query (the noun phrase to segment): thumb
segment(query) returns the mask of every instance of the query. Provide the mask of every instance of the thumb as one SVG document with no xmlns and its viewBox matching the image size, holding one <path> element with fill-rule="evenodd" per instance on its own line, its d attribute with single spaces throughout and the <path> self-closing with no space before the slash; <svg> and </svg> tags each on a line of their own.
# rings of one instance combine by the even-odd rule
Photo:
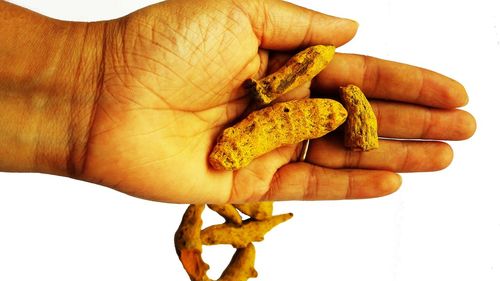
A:
<svg viewBox="0 0 500 281">
<path fill-rule="evenodd" d="M 327 15 L 286 2 L 278 0 L 272 0 L 270 1 L 241 1 L 241 8 L 248 16 L 251 22 L 255 35 L 259 38 L 260 46 L 265 49 L 282 50 L 294 49 L 307 46 L 320 44 L 340 46 L 346 43 L 352 39 L 356 33 L 358 25 L 356 21 Z"/>
</svg>

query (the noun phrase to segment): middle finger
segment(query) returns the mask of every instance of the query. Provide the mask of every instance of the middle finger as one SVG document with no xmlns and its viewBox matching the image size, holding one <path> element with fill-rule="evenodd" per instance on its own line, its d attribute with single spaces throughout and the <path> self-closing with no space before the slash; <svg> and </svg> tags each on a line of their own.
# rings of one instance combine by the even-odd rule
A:
<svg viewBox="0 0 500 281">
<path fill-rule="evenodd" d="M 312 140 L 307 157 L 306 162 L 317 165 L 334 169 L 364 169 L 387 170 L 395 172 L 421 172 L 441 170 L 447 167 L 450 163 L 453 157 L 453 153 L 451 147 L 447 144 L 443 142 L 433 141 L 410 141 L 388 140 L 380 140 L 378 149 L 372 150 L 367 152 L 353 151 L 345 148 L 341 139 L 333 134 L 323 138 Z"/>
</svg>

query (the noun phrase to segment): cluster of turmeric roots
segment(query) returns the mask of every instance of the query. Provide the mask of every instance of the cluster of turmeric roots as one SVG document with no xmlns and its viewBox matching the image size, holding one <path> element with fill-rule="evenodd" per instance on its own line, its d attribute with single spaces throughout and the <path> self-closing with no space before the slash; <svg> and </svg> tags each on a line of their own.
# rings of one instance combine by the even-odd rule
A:
<svg viewBox="0 0 500 281">
<path fill-rule="evenodd" d="M 353 85 L 341 87 L 340 102 L 330 99 L 309 98 L 278 103 L 265 107 L 280 96 L 309 81 L 329 64 L 335 54 L 335 46 L 318 45 L 308 48 L 292 57 L 286 64 L 277 71 L 259 80 L 249 79 L 243 85 L 254 98 L 261 109 L 253 112 L 235 125 L 224 130 L 208 159 L 213 168 L 220 170 L 235 170 L 243 168 L 254 159 L 283 145 L 300 143 L 305 140 L 319 138 L 334 130 L 345 123 L 344 138 L 344 146 L 350 150 L 366 151 L 378 148 L 377 121 L 374 113 L 367 99 L 358 87 Z M 201 215 L 205 205 L 190 205 L 186 211 L 175 237 L 176 251 L 185 269 L 192 281 L 209 281 L 206 273 L 209 267 L 201 258 L 202 245 L 230 244 L 237 249 L 227 268 L 218 280 L 223 281 L 244 281 L 258 275 L 254 267 L 255 249 L 252 243 L 263 240 L 265 234 L 275 226 L 291 218 L 292 213 L 272 216 L 273 202 L 258 202 L 259 203 L 211 205 L 207 206 L 227 219 L 225 223 L 201 229 L 202 225 Z M 249 216 L 248 220 L 242 220 L 240 212 Z"/>
<path fill-rule="evenodd" d="M 254 242 L 263 240 L 266 233 L 277 225 L 291 218 L 291 213 L 272 216 L 273 202 L 257 202 L 259 203 L 235 204 L 208 204 L 209 208 L 218 213 L 227 220 L 224 224 L 214 225 L 201 230 L 202 220 L 201 216 L 205 206 L 201 204 L 188 206 L 181 223 L 175 235 L 175 245 L 177 253 L 185 269 L 192 281 L 209 281 L 207 274 L 209 267 L 202 259 L 202 245 L 209 245 L 228 244 L 237 249 L 231 261 L 218 280 L 223 281 L 236 281 L 245 280 L 257 276 L 257 272 L 254 268 L 255 254 Z M 242 220 L 240 212 L 249 216 L 248 220 Z"/>
</svg>

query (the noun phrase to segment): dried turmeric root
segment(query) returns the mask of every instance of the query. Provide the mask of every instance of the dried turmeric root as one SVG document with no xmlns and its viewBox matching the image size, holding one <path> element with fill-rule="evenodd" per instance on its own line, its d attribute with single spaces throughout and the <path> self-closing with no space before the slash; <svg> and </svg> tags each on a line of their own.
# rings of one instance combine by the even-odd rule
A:
<svg viewBox="0 0 500 281">
<path fill-rule="evenodd" d="M 223 272 L 221 276 L 217 281 L 244 281 L 253 278 L 257 277 L 257 272 L 254 267 L 255 259 L 256 254 L 254 245 L 251 242 L 247 247 L 238 249 L 233 256 L 227 268 Z"/>
<path fill-rule="evenodd" d="M 377 119 L 370 104 L 363 93 L 360 88 L 354 85 L 349 85 L 346 87 L 341 87 L 341 99 L 348 112 L 345 132 L 344 145 L 346 147 L 356 151 L 367 151 L 378 148 L 379 146 L 377 130 Z"/>
<path fill-rule="evenodd" d="M 282 67 L 277 71 L 259 80 L 249 79 L 245 81 L 244 86 L 256 99 L 259 104 L 263 105 L 268 104 L 278 97 L 303 84 L 309 81 L 326 67 L 332 59 L 335 53 L 335 46 L 317 45 L 308 48 L 296 54 Z"/>
<path fill-rule="evenodd" d="M 208 280 L 206 273 L 210 267 L 202 260 L 201 254 L 202 252 L 202 242 L 200 236 L 200 234 L 202 223 L 201 215 L 204 209 L 204 205 L 190 205 L 185 212 L 180 225 L 175 234 L 174 241 L 177 254 L 184 268 L 192 281 L 203 281 Z"/>
<path fill-rule="evenodd" d="M 273 202 L 271 201 L 267 201 L 263 202 L 256 202 L 241 204 L 234 204 L 234 205 L 238 210 L 252 218 L 256 220 L 263 220 L 271 217 L 272 216 L 273 208 Z"/>
<path fill-rule="evenodd" d="M 206 274 L 209 267 L 202 259 L 201 255 L 202 251 L 202 245 L 227 244 L 231 244 L 238 249 L 236 251 L 227 267 L 217 281 L 245 281 L 250 278 L 257 277 L 257 272 L 254 267 L 255 259 L 255 246 L 250 242 L 263 240 L 263 236 L 275 226 L 291 218 L 293 214 L 284 214 L 276 216 L 272 216 L 264 220 L 258 221 L 251 219 L 246 220 L 242 225 L 238 225 L 228 220 L 225 224 L 211 226 L 201 231 L 202 223 L 201 215 L 204 209 L 204 205 L 197 205 L 191 204 L 186 210 L 178 230 L 176 231 L 174 240 L 176 251 L 187 273 L 192 281 L 211 281 Z M 272 214 L 272 202 L 263 202 L 263 204 L 256 204 L 249 209 L 256 210 L 260 210 L 265 213 L 269 211 L 270 206 Z M 211 205 L 211 208 L 219 213 L 225 214 L 225 211 L 219 212 L 221 210 L 231 210 L 231 208 L 224 208 L 230 205 L 235 212 L 239 212 L 230 204 L 222 204 L 220 205 Z"/>
<path fill-rule="evenodd" d="M 347 112 L 339 102 L 329 99 L 303 99 L 274 104 L 269 107 L 253 112 L 246 118 L 232 127 L 225 129 L 209 157 L 209 162 L 214 168 L 224 170 L 235 170 L 246 166 L 255 158 L 283 145 L 299 143 L 304 140 L 318 138 L 334 130 L 346 120 Z"/>
<path fill-rule="evenodd" d="M 224 223 L 225 224 L 214 225 L 206 228 L 201 231 L 201 238 L 203 245 L 229 244 L 236 248 L 243 248 L 252 242 L 263 240 L 265 234 L 277 225 L 288 220 L 294 215 L 290 213 L 274 216 L 262 221 L 247 220 L 240 226 Z"/>
<path fill-rule="evenodd" d="M 237 225 L 241 225 L 242 223 L 242 219 L 236 208 L 231 204 L 208 204 L 207 206 L 211 209 L 216 212 L 224 218 L 226 219 L 226 222 L 232 223 Z"/>
</svg>

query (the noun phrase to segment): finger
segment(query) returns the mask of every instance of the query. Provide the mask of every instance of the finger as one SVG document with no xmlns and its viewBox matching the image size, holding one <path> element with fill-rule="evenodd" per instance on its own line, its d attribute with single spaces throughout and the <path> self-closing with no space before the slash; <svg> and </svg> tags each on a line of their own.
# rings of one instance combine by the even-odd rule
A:
<svg viewBox="0 0 500 281">
<path fill-rule="evenodd" d="M 395 172 L 424 172 L 441 170 L 449 166 L 453 158 L 453 152 L 450 146 L 443 142 L 429 141 L 425 142 L 411 141 L 380 140 L 378 149 L 365 152 L 352 151 L 343 147 L 342 139 L 330 137 L 314 140 L 312 141 L 306 161 L 313 164 L 325 167 L 339 169 L 351 168 L 360 169 L 368 169 L 387 170 Z"/>
<path fill-rule="evenodd" d="M 240 7 L 248 16 L 261 47 L 276 50 L 288 50 L 311 45 L 322 44 L 327 44 L 339 46 L 344 44 L 353 38 L 357 30 L 358 24 L 352 20 L 335 17 L 327 15 L 314 11 L 283 1 L 241 1 Z"/>
<path fill-rule="evenodd" d="M 432 71 L 417 67 L 361 55 L 343 54 L 337 53 L 331 63 L 319 74 L 315 80 L 314 88 L 323 93 L 328 94 L 334 92 L 340 86 L 344 86 L 348 84 L 354 84 L 360 87 L 368 97 L 412 103 L 428 106 L 443 108 L 453 108 L 463 106 L 468 102 L 467 94 L 463 86 L 459 83 L 452 79 Z"/>
<path fill-rule="evenodd" d="M 233 181 L 233 185 L 229 202 L 244 202 L 261 201 L 262 197 L 267 191 L 274 174 L 279 168 L 296 159 L 298 154 L 300 153 L 301 145 L 297 144 L 298 145 L 286 145 L 279 147 L 272 151 L 258 157 L 251 161 L 249 165 L 234 172 Z"/>
<path fill-rule="evenodd" d="M 258 51 L 258 55 L 260 60 L 260 64 L 259 69 L 254 78 L 258 79 L 265 76 L 268 68 L 269 62 L 269 53 L 267 50 L 263 49 L 259 49 Z"/>
<path fill-rule="evenodd" d="M 473 135 L 476 129 L 476 123 L 474 117 L 468 112 L 456 109 L 438 109 L 408 104 L 397 103 L 372 100 L 370 102 L 377 118 L 379 135 L 383 137 L 413 139 L 465 140 Z"/>
<path fill-rule="evenodd" d="M 298 162 L 286 165 L 280 168 L 275 174 L 271 182 L 268 192 L 264 195 L 263 200 L 279 201 L 282 200 L 319 200 L 352 199 L 371 198 L 387 195 L 397 190 L 401 184 L 401 177 L 393 172 L 376 170 L 336 170 L 313 165 L 303 162 Z"/>
</svg>

